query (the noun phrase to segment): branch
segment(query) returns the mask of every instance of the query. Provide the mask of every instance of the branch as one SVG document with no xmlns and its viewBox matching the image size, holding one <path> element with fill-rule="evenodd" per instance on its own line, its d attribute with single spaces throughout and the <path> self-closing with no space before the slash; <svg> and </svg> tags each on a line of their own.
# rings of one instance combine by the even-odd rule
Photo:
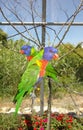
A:
<svg viewBox="0 0 83 130">
<path fill-rule="evenodd" d="M 28 38 L 19 31 L 7 18 L 1 8 L 0 9 L 0 10 L 2 14 L 2 15 L 9 24 L 22 36 L 26 39 L 34 43 L 39 47 L 39 46 L 36 41 L 32 40 L 33 39 Z"/>
<path fill-rule="evenodd" d="M 33 11 L 36 15 L 37 16 L 40 18 L 42 18 L 38 11 L 37 12 L 37 7 L 36 9 L 34 5 L 33 10 Z M 35 2 L 36 4 L 36 1 Z"/>
<path fill-rule="evenodd" d="M 59 41 L 60 41 L 60 39 L 57 33 L 56 33 L 55 29 L 54 29 L 50 27 L 47 26 L 45 27 L 53 31 Z M 55 38 L 54 41 L 55 43 Z M 53 42 L 53 44 L 54 44 L 54 43 Z"/>
<path fill-rule="evenodd" d="M 72 1 L 75 8 L 76 9 L 77 8 L 74 0 Z"/>
<path fill-rule="evenodd" d="M 57 61 L 59 61 L 65 57 L 66 56 L 70 54 L 70 53 L 76 51 L 74 50 L 78 48 L 78 44 L 76 47 L 72 49 L 68 52 L 59 58 Z M 68 47 L 68 49 L 69 49 L 69 48 Z"/>
<path fill-rule="evenodd" d="M 69 25 L 66 30 L 65 33 L 64 33 L 62 38 L 59 42 L 57 46 L 58 47 L 62 42 L 70 28 L 75 19 L 75 18 L 77 15 L 81 10 L 82 5 L 83 3 L 82 4 L 83 1 L 81 1 L 81 2 L 76 10 L 72 16 L 68 19 L 67 19 L 66 23 L 71 19 L 72 19 L 70 23 L 69 24 Z M 59 34 L 62 30 L 65 24 L 64 24 L 60 31 L 59 31 L 57 35 L 59 35 Z M 56 40 L 56 37 L 55 38 Z"/>
<path fill-rule="evenodd" d="M 78 83 L 76 82 L 67 84 L 63 86 L 64 85 L 58 82 L 57 85 L 56 82 L 52 79 L 51 78 L 52 82 L 54 82 L 56 84 L 56 90 L 58 87 L 62 87 L 66 88 L 72 93 L 79 94 L 77 95 L 83 96 L 83 93 L 78 92 L 70 88 L 71 85 L 75 85 L 76 84 L 77 86 Z M 78 82 L 80 83 L 78 84 L 83 84 L 83 82 Z M 60 74 L 59 74 L 60 76 L 62 75 Z"/>
<path fill-rule="evenodd" d="M 54 31 L 54 34 L 57 36 L 55 37 L 54 42 L 55 42 L 56 38 L 59 40 L 59 42 L 58 45 L 56 47 L 58 47 L 62 43 L 63 44 L 63 42 L 62 42 L 64 38 L 69 30 L 76 16 L 82 9 L 81 7 L 82 7 L 82 3 L 80 4 L 77 10 L 74 12 L 74 14 L 69 17 L 66 22 L 63 24 L 62 28 L 59 30 L 58 34 L 56 32 L 55 29 L 51 28 L 51 27 L 45 26 L 53 31 Z M 69 22 L 69 25 L 68 28 L 66 30 L 63 36 L 62 39 L 59 38 L 59 35 L 62 30 L 67 22 L 68 23 L 69 20 L 72 19 L 72 21 L 71 22 Z M 68 14 L 64 11 L 66 13 L 66 16 L 68 17 Z M 75 14 L 77 14 L 75 15 Z"/>
<path fill-rule="evenodd" d="M 47 41 L 49 47 L 50 39 L 50 34 L 46 31 L 45 31 L 47 36 L 48 36 L 47 40 L 48 38 L 48 43 Z"/>
<path fill-rule="evenodd" d="M 71 93 L 71 90 L 70 90 L 68 85 L 65 85 L 65 87 L 69 94 L 74 104 L 74 105 L 78 111 L 78 112 L 82 113 L 82 111 L 80 111 L 77 104 L 76 103 L 76 102 L 73 97 Z"/>
<path fill-rule="evenodd" d="M 83 58 L 80 54 L 79 54 L 74 50 L 77 49 L 79 46 L 79 44 L 76 46 L 77 47 L 71 50 L 69 49 L 71 48 L 67 47 L 62 41 L 62 43 L 66 48 L 70 50 L 70 51 L 65 54 L 61 57 L 60 56 L 61 59 L 65 56 L 69 55 L 72 51 L 73 52 L 79 56 L 81 58 Z M 60 39 L 58 35 L 56 33 L 55 29 L 52 29 L 51 27 L 45 26 L 48 28 L 52 30 L 53 32 L 54 30 L 55 35 L 56 35 L 58 40 L 60 41 Z M 82 44 L 83 42 L 79 43 Z"/>
<path fill-rule="evenodd" d="M 72 50 L 74 51 L 71 51 L 69 47 L 68 47 L 63 43 L 64 46 L 72 52 L 73 52 L 79 56 L 81 58 L 83 58 L 80 54 L 76 52 L 76 50 L 79 46 L 79 44 L 73 49 Z M 80 43 L 80 44 L 81 45 L 83 42 Z"/>
<path fill-rule="evenodd" d="M 34 31 L 35 29 L 36 36 L 38 40 L 40 45 L 41 45 L 40 40 L 38 35 L 37 30 L 35 26 L 35 23 L 34 25 Z M 33 10 L 32 3 L 31 1 L 31 6 L 32 16 L 31 14 L 32 18 L 32 20 L 34 24 L 34 19 Z"/>
<path fill-rule="evenodd" d="M 0 2 L 12 13 L 16 16 L 16 17 L 21 23 L 25 29 L 25 30 L 32 39 L 38 43 L 38 41 L 31 35 L 29 31 L 26 27 L 23 22 L 20 18 L 13 10 L 13 9 L 8 8 L 2 1 Z"/>
<path fill-rule="evenodd" d="M 12 35 L 7 37 L 7 39 L 12 38 L 10 37 L 14 37 L 20 34 L 17 33 Z M 26 31 L 26 30 L 21 32 L 19 33 L 25 33 Z M 28 29 L 29 30 L 33 29 L 34 27 L 32 27 Z M 37 26 L 36 27 L 37 27 L 41 26 L 39 25 Z"/>
</svg>

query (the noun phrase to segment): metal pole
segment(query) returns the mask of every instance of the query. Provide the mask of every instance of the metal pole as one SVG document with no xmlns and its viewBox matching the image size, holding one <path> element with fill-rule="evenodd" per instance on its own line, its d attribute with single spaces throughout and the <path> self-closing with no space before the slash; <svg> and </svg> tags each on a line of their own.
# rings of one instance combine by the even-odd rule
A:
<svg viewBox="0 0 83 130">
<path fill-rule="evenodd" d="M 40 115 L 43 115 L 44 107 L 44 78 L 41 82 L 40 89 Z M 46 22 L 46 0 L 42 0 L 42 22 Z M 45 46 L 45 34 L 46 28 L 45 30 L 45 25 L 42 25 L 42 42 L 41 44 L 44 48 Z"/>
<path fill-rule="evenodd" d="M 31 22 L 11 22 L 11 24 L 10 23 L 6 22 L 0 22 L 0 25 L 3 26 L 5 25 L 10 26 L 12 24 L 13 25 L 17 26 L 26 25 L 33 26 L 31 25 L 40 26 L 44 26 L 42 25 L 47 26 L 45 25 L 50 26 L 64 26 L 62 25 L 67 26 L 71 23 L 69 22 L 44 22 L 45 19 L 41 19 L 44 21 L 40 22 L 33 22 L 35 23 Z M 70 25 L 73 26 L 83 26 L 83 22 L 74 22 Z M 44 6 L 45 6 L 45 5 L 44 4 Z M 45 11 L 44 10 L 44 12 L 45 12 Z M 44 13 L 44 15 L 45 15 L 45 14 Z M 42 15 L 42 17 L 43 17 L 43 16 Z"/>
<path fill-rule="evenodd" d="M 42 23 L 45 22 L 46 22 L 46 0 L 42 0 Z M 45 24 L 43 24 L 42 27 L 42 45 L 45 46 L 45 35 L 46 31 Z"/>
</svg>

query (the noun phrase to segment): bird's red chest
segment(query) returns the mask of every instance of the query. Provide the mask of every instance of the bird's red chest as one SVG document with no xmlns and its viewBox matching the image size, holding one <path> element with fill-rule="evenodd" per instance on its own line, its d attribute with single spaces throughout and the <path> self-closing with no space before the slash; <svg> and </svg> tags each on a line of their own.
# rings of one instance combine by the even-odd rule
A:
<svg viewBox="0 0 83 130">
<path fill-rule="evenodd" d="M 45 70 L 48 63 L 48 61 L 46 60 L 41 60 L 42 65 L 41 63 L 41 65 L 39 77 L 43 77 L 45 74 Z"/>
</svg>

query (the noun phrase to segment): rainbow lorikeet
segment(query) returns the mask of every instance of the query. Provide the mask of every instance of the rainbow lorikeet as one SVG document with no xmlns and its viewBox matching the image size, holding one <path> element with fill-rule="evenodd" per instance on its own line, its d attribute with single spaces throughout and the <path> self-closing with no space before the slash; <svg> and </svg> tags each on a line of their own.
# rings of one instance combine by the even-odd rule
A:
<svg viewBox="0 0 83 130">
<path fill-rule="evenodd" d="M 35 56 L 36 56 L 38 52 L 37 51 L 35 48 L 29 45 L 23 45 L 21 48 L 20 52 L 21 54 L 25 54 L 26 55 L 26 59 L 29 61 Z"/>
<path fill-rule="evenodd" d="M 55 59 L 57 56 L 58 58 L 57 51 L 58 53 L 57 49 L 56 49 L 52 47 L 46 47 L 43 49 L 34 56 L 33 57 L 28 64 L 26 69 L 23 75 L 22 76 L 21 81 L 18 86 L 18 92 L 15 97 L 14 99 L 16 103 L 16 110 L 15 112 L 17 113 L 22 101 L 24 96 L 26 93 L 30 94 L 33 90 L 35 85 L 38 81 L 40 79 L 45 76 L 49 76 L 53 78 L 55 81 L 56 79 L 56 73 L 54 73 L 55 71 L 54 69 L 49 62 L 50 61 L 53 59 Z M 29 53 L 32 51 L 30 51 L 26 53 L 28 54 L 27 55 L 30 56 L 30 54 Z"/>
<path fill-rule="evenodd" d="M 37 50 L 33 47 L 29 45 L 23 45 L 21 48 L 20 52 L 21 54 L 25 54 L 26 57 L 29 62 L 34 56 L 36 56 L 38 54 Z M 49 76 L 55 80 L 56 80 L 56 74 L 55 76 L 56 72 L 55 69 L 53 67 L 49 62 L 48 65 L 46 67 L 46 71 L 45 75 L 48 76 Z M 43 62 L 43 67 L 41 69 L 41 73 L 40 76 L 43 72 L 44 70 L 45 72 L 44 65 L 46 62 L 44 61 L 40 61 Z M 58 54 L 56 53 L 53 57 L 53 59 L 57 59 L 58 58 Z M 40 62 L 39 64 L 41 64 Z"/>
</svg>

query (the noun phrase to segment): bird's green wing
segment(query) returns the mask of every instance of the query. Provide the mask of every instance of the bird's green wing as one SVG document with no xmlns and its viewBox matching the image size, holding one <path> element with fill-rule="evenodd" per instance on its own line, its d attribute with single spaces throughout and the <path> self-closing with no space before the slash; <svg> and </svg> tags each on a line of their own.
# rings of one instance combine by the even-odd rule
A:
<svg viewBox="0 0 83 130">
<path fill-rule="evenodd" d="M 16 111 L 15 112 L 17 113 L 22 101 L 24 96 L 26 93 L 29 94 L 33 91 L 35 83 L 37 82 L 40 69 L 37 65 L 32 65 L 34 66 L 29 67 L 27 71 L 27 68 L 26 70 L 22 77 L 22 80 L 18 86 L 18 93 L 15 99 L 17 100 L 16 105 Z"/>
<path fill-rule="evenodd" d="M 55 81 L 57 81 L 57 75 L 56 77 L 57 74 L 54 68 L 51 63 L 48 63 L 47 67 L 46 68 L 46 74 L 45 75 L 50 77 Z"/>
<path fill-rule="evenodd" d="M 36 61 L 37 60 L 38 60 L 42 59 L 43 51 L 40 51 L 28 64 L 28 65 L 23 75 L 22 76 L 21 81 L 18 86 L 18 92 L 14 99 L 16 100 L 16 108 L 15 113 L 17 113 L 22 101 L 24 96 L 26 93 L 30 94 L 30 91 L 31 93 L 34 88 L 35 83 L 37 82 L 39 77 L 38 78 L 40 70 L 39 66 L 37 66 Z"/>
</svg>

